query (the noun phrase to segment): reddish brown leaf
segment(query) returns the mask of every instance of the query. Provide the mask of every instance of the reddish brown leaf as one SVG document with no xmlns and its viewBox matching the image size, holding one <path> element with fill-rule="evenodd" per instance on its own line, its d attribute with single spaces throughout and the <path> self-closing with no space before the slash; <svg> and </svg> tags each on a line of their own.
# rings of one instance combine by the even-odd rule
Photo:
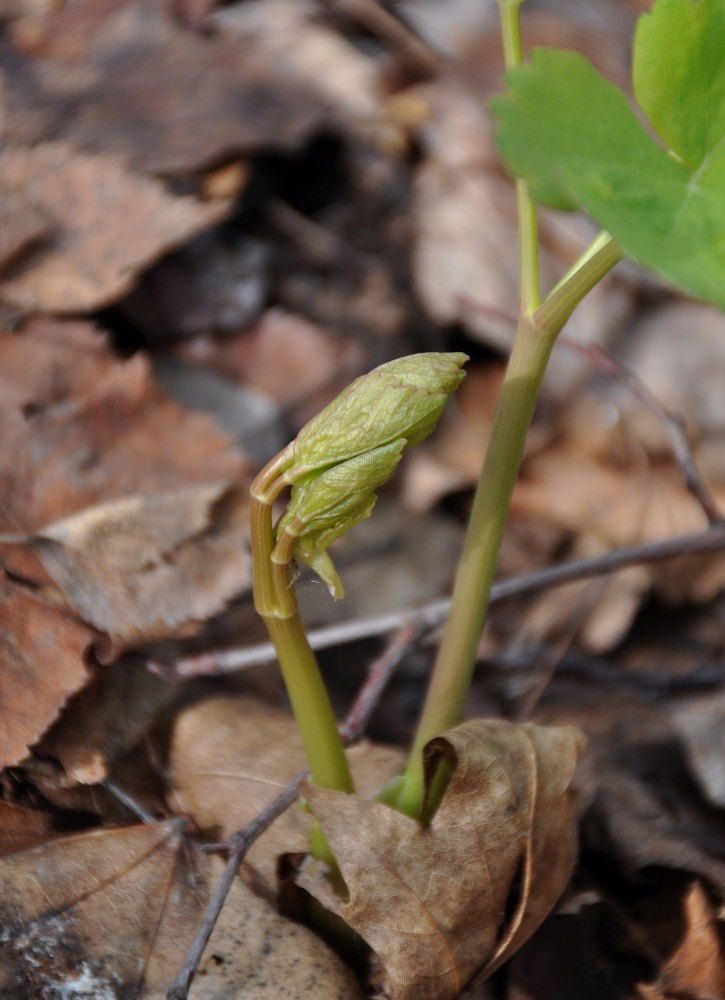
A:
<svg viewBox="0 0 725 1000">
<path fill-rule="evenodd" d="M 185 621 L 203 621 L 221 610 L 228 599 L 251 585 L 251 562 L 248 550 L 246 497 L 222 484 L 194 487 L 146 496 L 137 495 L 94 506 L 44 528 L 28 541 L 37 548 L 45 568 L 83 619 L 116 642 L 126 644 L 164 637 Z"/>
<path fill-rule="evenodd" d="M 196 342 L 180 352 L 191 361 L 212 366 L 220 371 L 238 378 L 245 384 L 269 396 L 286 411 L 292 410 L 294 423 L 301 425 L 346 385 L 350 378 L 340 377 L 357 375 L 362 365 L 362 353 L 354 342 L 336 337 L 324 328 L 278 308 L 271 308 L 266 311 L 254 328 L 242 336 L 223 341 Z"/>
<path fill-rule="evenodd" d="M 33 846 L 46 840 L 55 828 L 56 815 L 46 810 L 33 809 L 11 805 L 4 801 L 0 801 L 0 856 Z"/>
<path fill-rule="evenodd" d="M 86 151 L 118 154 L 138 168 L 157 174 L 195 171 L 231 155 L 263 147 L 289 147 L 303 140 L 325 115 L 322 100 L 309 97 L 304 87 L 281 87 L 277 65 L 259 55 L 253 44 L 185 30 L 170 14 L 169 4 L 146 0 L 101 3 L 97 0 L 82 0 L 71 5 L 57 6 L 37 21 L 31 34 L 15 33 L 13 50 L 0 50 L 5 88 L 8 94 L 4 138 L 11 143 L 33 143 L 50 138 L 63 138 Z M 29 74 L 36 84 L 28 87 Z"/>
<path fill-rule="evenodd" d="M 128 814 L 116 799 L 95 788 L 87 795 L 76 786 L 95 786 L 107 779 L 112 768 L 114 781 L 151 812 L 157 809 L 165 788 L 163 777 L 149 760 L 155 749 L 145 737 L 162 712 L 178 698 L 178 690 L 132 658 L 122 658 L 113 669 L 97 669 L 84 689 L 73 697 L 58 720 L 34 748 L 34 754 L 24 765 L 23 774 L 47 799 L 63 809 L 85 808 L 101 816 L 105 823 L 128 822 Z"/>
<path fill-rule="evenodd" d="M 22 334 L 0 333 L 0 434 L 4 443 L 0 459 L 0 488 L 3 498 L 0 526 L 4 533 L 32 535 L 36 530 L 76 514 L 59 527 L 59 539 L 43 542 L 45 559 L 86 619 L 127 640 L 168 631 L 184 618 L 207 618 L 249 583 L 242 506 L 236 494 L 225 495 L 219 486 L 192 486 L 240 478 L 245 462 L 205 415 L 185 413 L 150 382 L 147 360 L 140 356 L 119 363 L 92 326 L 43 320 L 29 324 Z M 69 697 L 89 679 L 82 652 L 98 635 L 26 591 L 8 584 L 0 595 L 0 696 L 6 708 L 0 730 L 0 760 L 5 765 L 18 763 L 57 716 Z M 151 510 L 163 508 L 167 514 L 178 500 L 127 500 L 121 510 L 135 504 L 142 518 L 115 524 L 115 551 L 108 550 L 109 508 L 96 505 L 135 493 L 156 494 L 187 489 L 174 526 L 142 523 Z M 2 545 L 3 565 L 17 576 L 45 583 L 41 566 L 29 564 L 28 546 Z M 79 525 L 96 524 L 86 550 L 77 547 Z M 118 532 L 135 530 L 135 546 Z M 105 543 L 99 546 L 99 524 L 103 527 Z"/>
<path fill-rule="evenodd" d="M 128 292 L 140 270 L 173 246 L 178 245 L 224 216 L 229 204 L 226 200 L 204 203 L 188 197 L 173 197 L 156 181 L 131 175 L 121 160 L 108 155 L 80 153 L 64 143 L 47 143 L 31 147 L 5 150 L 0 157 L 0 188 L 13 190 L 14 203 L 52 222 L 52 240 L 24 259 L 0 281 L 0 299 L 22 312 L 39 311 L 62 313 L 86 311 L 104 306 Z"/>
<path fill-rule="evenodd" d="M 725 994 L 725 953 L 723 949 L 721 925 L 717 918 L 715 908 L 705 892 L 701 883 L 697 881 L 690 886 L 684 901 L 685 932 L 682 940 L 664 962 L 656 989 L 656 996 L 671 997 L 691 996 L 703 1000 L 720 1000 Z"/>
<path fill-rule="evenodd" d="M 244 459 L 206 415 L 184 411 L 151 381 L 148 359 L 139 354 L 122 363 L 112 353 L 105 338 L 89 324 L 63 322 L 44 319 L 27 324 L 21 335 L 0 332 L 0 431 L 4 445 L 0 457 L 0 490 L 4 499 L 0 519 L 1 531 L 27 534 L 95 504 L 140 493 L 148 494 L 239 478 L 245 469 Z"/>
<path fill-rule="evenodd" d="M 437 1000 L 454 997 L 475 972 L 487 977 L 529 937 L 555 904 L 567 882 L 576 856 L 576 817 L 571 784 L 582 739 L 577 730 L 479 720 L 466 723 L 429 744 L 426 750 L 429 769 L 444 757 L 454 769 L 445 796 L 429 828 L 424 827 L 381 804 L 307 785 L 304 792 L 329 841 L 350 892 L 346 903 L 330 891 L 320 865 L 311 864 L 300 876 L 301 884 L 342 917 L 369 942 L 380 960 L 382 991 L 395 1000 Z"/>
</svg>

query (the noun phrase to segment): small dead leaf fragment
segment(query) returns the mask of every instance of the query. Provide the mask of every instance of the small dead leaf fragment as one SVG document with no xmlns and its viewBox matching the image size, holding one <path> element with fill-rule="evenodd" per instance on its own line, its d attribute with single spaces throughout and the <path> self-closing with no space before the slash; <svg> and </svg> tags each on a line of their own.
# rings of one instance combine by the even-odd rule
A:
<svg viewBox="0 0 725 1000">
<path fill-rule="evenodd" d="M 12 805 L 0 800 L 0 856 L 33 846 L 47 839 L 56 827 L 57 815 L 47 810 L 33 809 L 25 807 Z"/>
<path fill-rule="evenodd" d="M 577 851 L 575 802 L 571 785 L 581 744 L 580 733 L 571 727 L 553 728 L 480 720 L 463 724 L 427 745 L 428 764 L 445 757 L 453 771 L 442 802 L 429 829 L 379 803 L 307 785 L 303 791 L 329 842 L 349 889 L 348 903 L 326 889 L 322 866 L 313 862 L 304 867 L 297 881 L 329 908 L 343 917 L 373 948 L 381 964 L 380 985 L 385 996 L 397 1000 L 442 1000 L 455 997 L 476 971 L 487 977 L 533 933 L 555 904 L 568 881 Z"/>
<path fill-rule="evenodd" d="M 663 964 L 658 984 L 664 997 L 692 996 L 702 1000 L 720 1000 L 725 994 L 725 954 L 723 949 L 721 925 L 717 918 L 714 906 L 707 896 L 700 881 L 694 881 L 690 887 L 684 900 L 685 934 L 679 945 Z"/>
<path fill-rule="evenodd" d="M 0 282 L 0 299 L 18 310 L 69 313 L 101 308 L 130 290 L 137 274 L 154 259 L 224 217 L 229 203 L 225 201 L 203 203 L 188 197 L 175 197 L 167 193 L 159 182 L 131 175 L 121 161 L 109 155 L 82 153 L 63 143 L 45 143 L 33 147 L 6 149 L 0 155 L 0 187 L 12 187 L 18 197 L 25 199 L 53 223 L 53 240 L 23 260 L 13 274 L 5 274 Z"/>
</svg>

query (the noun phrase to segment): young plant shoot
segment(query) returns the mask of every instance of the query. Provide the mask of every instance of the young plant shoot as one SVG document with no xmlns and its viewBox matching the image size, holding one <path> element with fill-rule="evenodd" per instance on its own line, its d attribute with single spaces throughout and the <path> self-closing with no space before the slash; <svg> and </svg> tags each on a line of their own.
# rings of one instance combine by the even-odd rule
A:
<svg viewBox="0 0 725 1000">
<path fill-rule="evenodd" d="M 424 799 L 423 745 L 459 723 L 473 670 L 513 489 L 548 359 L 557 336 L 577 305 L 625 254 L 698 296 L 725 308 L 725 0 L 658 0 L 639 20 L 633 47 L 633 90 L 649 129 L 623 93 L 576 52 L 536 49 L 527 65 L 523 62 L 518 0 L 499 0 L 508 91 L 493 102 L 499 148 L 516 181 L 519 234 L 519 319 L 455 582 L 451 608 L 407 770 L 395 787 L 386 791 L 384 800 L 411 816 L 430 820 L 445 787 L 445 773 L 439 770 Z M 463 354 L 421 354 L 388 363 L 356 381 L 301 430 L 296 440 L 262 470 L 252 487 L 252 508 L 255 602 L 275 644 L 310 764 L 313 782 L 335 789 L 352 791 L 352 783 L 324 687 L 298 617 L 289 571 L 292 560 L 309 564 L 338 598 L 343 589 L 328 553 L 330 544 L 372 511 L 376 489 L 390 477 L 405 448 L 430 434 L 450 393 L 462 380 Z M 540 289 L 536 202 L 564 210 L 585 210 L 604 229 L 542 301 Z M 292 487 L 287 510 L 273 527 L 272 504 L 286 486 Z"/>
<path fill-rule="evenodd" d="M 415 355 L 390 362 L 357 379 L 300 431 L 296 439 L 262 470 L 252 485 L 252 538 L 255 607 L 266 624 L 276 650 L 293 709 L 300 730 L 313 782 L 331 789 L 353 791 L 353 783 L 327 694 L 299 617 L 290 571 L 292 561 L 307 563 L 325 581 L 335 599 L 343 596 L 343 588 L 327 550 L 330 544 L 371 512 L 376 499 L 375 490 L 390 478 L 405 448 L 431 434 L 448 398 L 465 376 L 461 368 L 467 357 L 460 353 L 430 353 Z M 291 486 L 289 503 L 283 516 L 273 526 L 272 505 L 283 489 Z"/>
</svg>

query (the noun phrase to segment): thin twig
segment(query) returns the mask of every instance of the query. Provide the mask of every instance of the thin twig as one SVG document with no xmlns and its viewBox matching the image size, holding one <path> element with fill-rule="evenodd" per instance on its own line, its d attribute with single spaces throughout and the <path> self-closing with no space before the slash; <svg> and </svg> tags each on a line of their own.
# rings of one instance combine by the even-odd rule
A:
<svg viewBox="0 0 725 1000">
<path fill-rule="evenodd" d="M 576 560 L 495 583 L 491 595 L 492 603 L 562 585 L 572 581 L 606 574 L 633 565 L 658 562 L 673 558 L 715 551 L 725 548 L 725 523 L 719 521 L 702 532 L 615 550 L 609 553 L 586 559 Z M 417 609 L 406 609 L 381 615 L 363 618 L 310 631 L 308 635 L 312 649 L 320 649 L 386 634 L 407 624 L 413 624 L 423 632 L 436 628 L 445 620 L 450 606 L 449 598 L 434 601 Z M 274 660 L 276 655 L 270 642 L 257 645 L 185 658 L 170 664 L 147 660 L 148 668 L 169 678 L 186 678 L 202 674 L 231 672 Z"/>
<path fill-rule="evenodd" d="M 247 853 L 255 841 L 297 798 L 299 785 L 310 773 L 306 771 L 298 775 L 254 820 L 232 835 L 226 843 L 204 845 L 204 851 L 228 850 L 229 854 L 226 866 L 205 911 L 194 939 L 179 971 L 167 993 L 167 1000 L 186 1000 L 191 984 L 222 908 L 237 873 Z M 417 626 L 407 622 L 393 637 L 382 654 L 370 666 L 367 677 L 340 731 L 344 743 L 348 744 L 361 738 L 381 694 L 409 645 L 416 638 Z"/>
<path fill-rule="evenodd" d="M 366 730 L 370 717 L 376 706 L 395 669 L 411 645 L 419 635 L 421 630 L 420 624 L 415 622 L 407 622 L 396 632 L 381 655 L 370 665 L 366 680 L 359 692 L 351 709 L 341 729 L 341 737 L 346 745 L 360 739 Z"/>
<path fill-rule="evenodd" d="M 139 802 L 112 779 L 107 777 L 101 784 L 105 788 L 119 801 L 138 817 L 144 823 L 149 824 L 157 822 L 157 817 L 155 817 Z"/>
<path fill-rule="evenodd" d="M 246 827 L 232 835 L 228 844 L 229 856 L 223 873 L 210 899 L 194 939 L 188 950 L 183 963 L 167 993 L 167 1000 L 186 1000 L 193 979 L 230 889 L 247 852 L 259 835 L 296 800 L 300 783 L 309 773 L 305 772 L 299 775 Z"/>
</svg>

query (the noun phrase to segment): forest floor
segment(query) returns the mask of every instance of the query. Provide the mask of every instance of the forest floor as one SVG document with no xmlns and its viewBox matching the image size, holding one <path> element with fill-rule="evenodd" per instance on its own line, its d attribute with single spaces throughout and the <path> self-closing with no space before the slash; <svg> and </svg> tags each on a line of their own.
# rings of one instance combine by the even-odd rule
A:
<svg viewBox="0 0 725 1000">
<path fill-rule="evenodd" d="M 227 855 L 201 849 L 250 824 L 305 767 L 301 744 L 251 596 L 248 489 L 255 472 L 352 378 L 396 356 L 423 351 L 465 351 L 471 362 L 433 437 L 410 452 L 372 514 L 335 547 L 347 597 L 334 604 L 322 583 L 303 572 L 296 587 L 337 713 L 346 716 L 372 665 L 395 669 L 351 755 L 359 792 L 371 797 L 399 770 L 419 712 L 500 387 L 516 315 L 517 248 L 515 190 L 497 158 L 486 101 L 503 85 L 497 13 L 494 0 L 237 0 L 79 0 L 69 3 L 5 1 L 1 3 L 0 294 L 0 706 L 0 995 L 6 1000 L 163 1000 L 181 969 Z M 725 316 L 666 288 L 632 264 L 621 264 L 579 306 L 554 351 L 514 497 L 497 578 L 513 585 L 493 601 L 465 717 L 577 727 L 586 737 L 575 779 L 579 856 L 566 893 L 535 933 L 489 979 L 456 973 L 456 989 L 387 985 L 394 997 L 499 1000 L 725 998 L 725 560 L 717 512 L 725 508 Z M 348 965 L 301 919 L 289 878 L 278 891 L 279 858 L 306 852 L 311 817 L 294 804 L 254 842 L 230 891 L 189 993 L 192 1000 L 363 997 L 377 980 L 376 963 Z M 525 42 L 576 48 L 627 90 L 630 39 L 645 0 L 530 0 L 521 8 Z M 597 232 L 583 216 L 541 212 L 542 284 L 551 288 Z M 535 920 L 520 871 L 485 932 L 495 945 L 506 937 L 511 908 Z M 551 583 L 538 572 L 588 559 L 587 573 Z M 630 548 L 636 551 L 614 572 L 604 556 Z"/>
</svg>

